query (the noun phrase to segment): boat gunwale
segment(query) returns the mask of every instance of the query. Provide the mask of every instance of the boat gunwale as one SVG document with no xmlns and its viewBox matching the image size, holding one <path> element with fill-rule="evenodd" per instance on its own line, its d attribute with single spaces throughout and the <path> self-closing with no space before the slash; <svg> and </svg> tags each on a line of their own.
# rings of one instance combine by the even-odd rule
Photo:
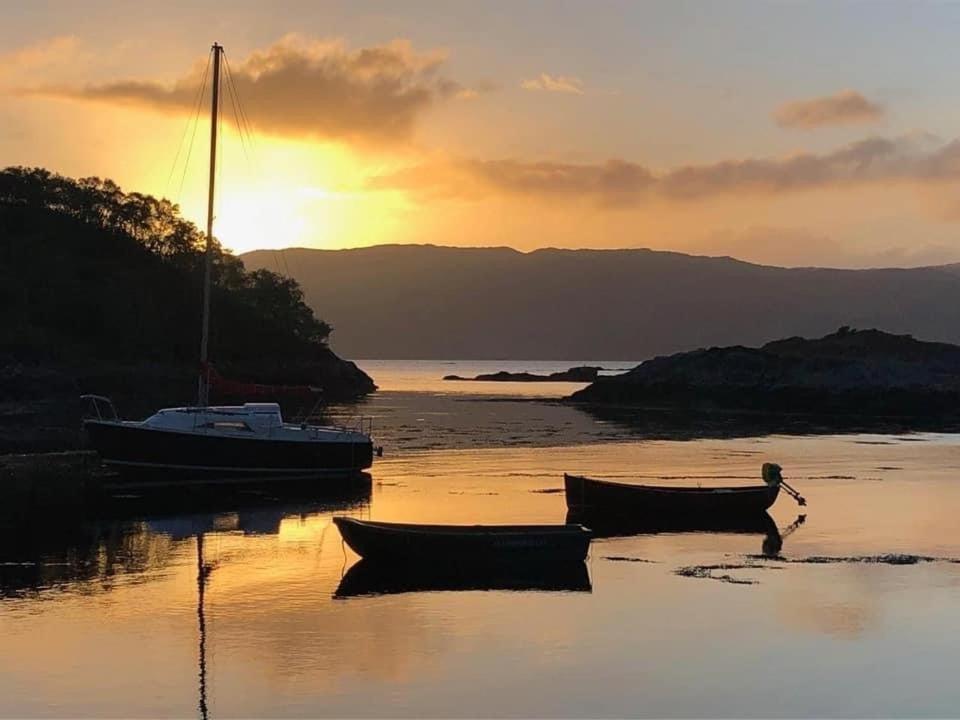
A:
<svg viewBox="0 0 960 720">
<path fill-rule="evenodd" d="M 255 433 L 241 434 L 227 433 L 221 430 L 200 427 L 196 428 L 171 428 L 146 425 L 144 420 L 111 420 L 94 418 L 82 420 L 83 425 L 93 425 L 115 427 L 154 433 L 163 433 L 201 437 L 248 441 L 267 441 L 275 443 L 306 444 L 320 444 L 347 443 L 357 445 L 373 444 L 373 439 L 369 435 L 352 430 L 342 430 L 334 426 L 309 426 L 305 431 L 319 431 L 317 435 L 310 437 L 286 437 L 263 435 Z M 279 428 L 293 430 L 303 430 L 292 423 L 285 423 Z M 352 435 L 362 439 L 349 439 Z M 332 436 L 327 438 L 322 435 Z"/>
<path fill-rule="evenodd" d="M 352 527 L 380 532 L 398 534 L 418 534 L 434 536 L 444 535 L 459 536 L 475 536 L 479 535 L 494 536 L 525 535 L 536 534 L 556 536 L 587 536 L 593 534 L 589 529 L 579 524 L 530 524 L 508 525 L 481 525 L 396 523 L 390 522 L 361 520 L 344 516 L 335 516 L 332 521 L 339 527 L 343 524 Z"/>
<path fill-rule="evenodd" d="M 564 478 L 586 483 L 590 483 L 635 491 L 669 494 L 701 494 L 705 495 L 714 494 L 737 494 L 771 492 L 780 486 L 768 485 L 734 486 L 702 487 L 664 486 L 625 483 L 564 473 Z"/>
</svg>

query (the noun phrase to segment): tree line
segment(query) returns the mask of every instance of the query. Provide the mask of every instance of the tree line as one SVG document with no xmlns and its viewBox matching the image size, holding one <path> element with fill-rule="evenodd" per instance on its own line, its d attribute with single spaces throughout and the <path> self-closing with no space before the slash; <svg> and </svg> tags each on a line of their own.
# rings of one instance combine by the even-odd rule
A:
<svg viewBox="0 0 960 720">
<path fill-rule="evenodd" d="M 93 177 L 73 179 L 39 168 L 10 167 L 0 171 L 0 351 L 19 357 L 71 359 L 110 358 L 125 362 L 195 362 L 198 350 L 205 235 L 191 222 L 183 218 L 176 203 L 141 193 L 127 193 L 111 180 Z M 300 365 L 325 349 L 332 327 L 313 315 L 296 280 L 265 270 L 247 271 L 241 260 L 213 241 L 211 360 L 227 370 L 276 369 L 291 363 Z"/>
</svg>

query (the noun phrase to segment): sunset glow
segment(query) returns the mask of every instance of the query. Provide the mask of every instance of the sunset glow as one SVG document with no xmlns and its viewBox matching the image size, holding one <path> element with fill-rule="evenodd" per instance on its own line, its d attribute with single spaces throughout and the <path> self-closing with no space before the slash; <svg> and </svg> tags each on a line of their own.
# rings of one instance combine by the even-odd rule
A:
<svg viewBox="0 0 960 720">
<path fill-rule="evenodd" d="M 163 31 L 105 0 L 84 13 L 66 4 L 55 20 L 24 7 L 8 15 L 0 72 L 0 114 L 8 130 L 0 139 L 5 164 L 41 165 L 71 176 L 110 176 L 126 189 L 171 197 L 201 227 L 205 221 L 208 102 L 196 104 L 212 34 L 226 47 L 229 64 L 216 233 L 234 251 L 297 246 L 328 248 L 416 242 L 456 245 L 506 245 L 526 250 L 542 247 L 643 247 L 735 256 L 766 263 L 856 266 L 925 264 L 960 260 L 956 242 L 956 91 L 913 61 L 892 67 L 880 45 L 849 49 L 844 29 L 855 25 L 876 36 L 893 38 L 890 53 L 918 59 L 912 48 L 922 41 L 927 60 L 948 67 L 958 52 L 929 15 L 895 36 L 904 8 L 888 5 L 866 14 L 847 4 L 823 24 L 827 7 L 815 3 L 782 7 L 738 4 L 723 10 L 687 4 L 622 4 L 596 16 L 587 5 L 562 8 L 531 3 L 517 9 L 510 31 L 498 25 L 498 11 L 465 5 L 443 17 L 418 6 L 397 17 L 364 10 L 337 10 L 335 23 L 302 2 L 296 24 L 266 15 L 253 3 L 238 3 L 230 30 L 216 26 L 213 6 L 171 8 L 191 20 L 178 25 L 177 42 L 153 42 Z M 806 52 L 796 28 L 817 29 L 818 55 L 831 58 L 824 66 L 792 61 Z M 759 42 L 748 27 L 763 27 L 766 62 L 745 62 L 745 54 Z M 235 87 L 252 134 L 242 142 L 234 119 Z M 683 33 L 684 49 L 658 42 L 666 28 Z M 471 43 L 461 28 L 472 27 L 495 42 Z M 182 168 L 195 116 L 199 118 L 186 173 Z M 535 21 L 541 8 L 555 18 L 548 28 Z"/>
</svg>

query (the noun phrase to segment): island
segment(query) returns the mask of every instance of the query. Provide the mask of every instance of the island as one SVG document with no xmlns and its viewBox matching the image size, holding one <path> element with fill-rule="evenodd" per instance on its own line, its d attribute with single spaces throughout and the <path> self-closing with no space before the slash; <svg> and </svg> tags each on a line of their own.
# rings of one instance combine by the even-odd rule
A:
<svg viewBox="0 0 960 720">
<path fill-rule="evenodd" d="M 960 345 L 926 341 L 873 329 L 859 330 L 846 327 L 818 339 L 794 337 L 771 342 L 756 348 L 740 346 L 707 348 L 652 359 L 621 375 L 597 378 L 590 386 L 572 394 L 567 400 L 585 404 L 671 410 L 754 412 L 788 414 L 946 418 L 960 416 Z"/>
<path fill-rule="evenodd" d="M 463 377 L 456 375 L 443 376 L 442 380 L 457 381 L 510 382 L 557 382 L 590 383 L 596 381 L 602 368 L 593 366 L 579 366 L 570 368 L 568 370 L 542 375 L 524 372 L 515 373 L 504 371 L 488 374 L 481 374 L 471 378 Z"/>
<path fill-rule="evenodd" d="M 72 179 L 38 168 L 11 167 L 0 171 L 0 377 L 0 453 L 56 451 L 76 448 L 80 444 L 81 393 L 111 396 L 123 417 L 142 418 L 160 407 L 196 404 L 199 371 L 200 311 L 205 235 L 168 200 L 122 190 L 110 180 L 95 178 Z M 288 415 L 310 412 L 319 400 L 353 400 L 376 390 L 373 380 L 356 365 L 337 356 L 328 345 L 332 327 L 313 314 L 295 280 L 264 269 L 248 271 L 240 260 L 217 243 L 213 251 L 210 356 L 218 381 L 211 386 L 211 403 L 232 403 L 246 399 L 279 401 Z"/>
</svg>

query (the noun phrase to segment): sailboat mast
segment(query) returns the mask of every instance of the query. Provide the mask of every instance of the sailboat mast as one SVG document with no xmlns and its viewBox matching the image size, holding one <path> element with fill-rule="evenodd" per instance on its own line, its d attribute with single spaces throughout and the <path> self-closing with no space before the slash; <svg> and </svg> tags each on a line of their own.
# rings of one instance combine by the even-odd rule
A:
<svg viewBox="0 0 960 720">
<path fill-rule="evenodd" d="M 202 329 L 200 355 L 200 369 L 198 404 L 205 408 L 209 403 L 209 381 L 208 358 L 210 302 L 211 292 L 212 252 L 217 141 L 220 81 L 220 67 L 223 48 L 217 42 L 212 45 L 213 59 L 210 158 L 206 238 L 203 294 Z"/>
</svg>

